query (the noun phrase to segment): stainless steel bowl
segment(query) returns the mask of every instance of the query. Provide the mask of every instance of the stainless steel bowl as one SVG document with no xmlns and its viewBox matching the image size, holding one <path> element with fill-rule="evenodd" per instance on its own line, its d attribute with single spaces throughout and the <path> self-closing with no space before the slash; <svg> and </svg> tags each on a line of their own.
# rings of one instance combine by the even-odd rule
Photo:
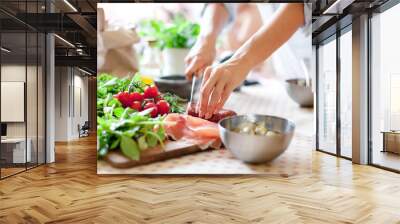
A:
<svg viewBox="0 0 400 224">
<path fill-rule="evenodd" d="M 235 157 L 245 162 L 254 163 L 260 163 L 267 162 L 276 158 L 287 149 L 292 139 L 294 133 L 295 127 L 294 123 L 286 119 L 278 117 L 265 115 L 239 115 L 226 118 L 220 121 L 219 126 L 220 136 L 225 147 L 231 151 Z M 265 122 L 266 128 L 279 133 L 280 134 L 270 135 L 269 136 L 240 133 L 233 131 L 237 127 L 245 122 Z"/>
<path fill-rule="evenodd" d="M 312 107 L 314 99 L 313 98 L 313 93 L 311 87 L 306 85 L 306 80 L 304 79 L 288 79 L 290 80 L 286 80 L 286 89 L 289 96 L 302 107 Z"/>
</svg>

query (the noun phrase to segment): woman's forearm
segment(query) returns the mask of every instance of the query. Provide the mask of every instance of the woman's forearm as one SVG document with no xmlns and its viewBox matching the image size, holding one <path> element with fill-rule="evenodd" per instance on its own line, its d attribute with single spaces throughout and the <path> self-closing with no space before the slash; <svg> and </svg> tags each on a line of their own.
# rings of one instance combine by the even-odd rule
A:
<svg viewBox="0 0 400 224">
<path fill-rule="evenodd" d="M 264 25 L 241 47 L 236 52 L 229 61 L 234 64 L 239 64 L 246 71 L 250 71 L 252 68 L 268 58 L 294 34 L 297 30 L 299 28 L 304 25 L 304 11 L 302 3 L 288 3 L 281 7 L 274 16 L 270 23 Z"/>
<path fill-rule="evenodd" d="M 203 72 L 206 67 L 212 64 L 215 58 L 216 54 L 216 41 L 218 36 L 229 17 L 229 13 L 223 4 L 219 3 L 212 3 L 207 6 L 205 10 L 201 24 L 201 29 L 199 37 L 196 41 L 195 45 L 191 49 L 185 60 L 186 65 L 185 74 L 188 80 L 191 80 L 194 75 L 200 76 Z"/>
<path fill-rule="evenodd" d="M 222 3 L 210 3 L 206 8 L 202 20 L 200 37 L 215 44 L 219 34 L 223 28 L 224 24 L 228 21 L 229 16 L 228 12 Z"/>
</svg>

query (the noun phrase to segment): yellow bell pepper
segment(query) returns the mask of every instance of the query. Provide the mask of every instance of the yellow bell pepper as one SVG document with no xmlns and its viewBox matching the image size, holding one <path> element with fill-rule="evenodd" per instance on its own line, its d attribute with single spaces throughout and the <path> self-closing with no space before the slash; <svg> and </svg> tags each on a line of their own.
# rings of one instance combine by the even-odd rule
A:
<svg viewBox="0 0 400 224">
<path fill-rule="evenodd" d="M 151 85 L 154 84 L 153 78 L 149 76 L 141 75 L 141 79 L 143 83 L 147 85 Z"/>
</svg>

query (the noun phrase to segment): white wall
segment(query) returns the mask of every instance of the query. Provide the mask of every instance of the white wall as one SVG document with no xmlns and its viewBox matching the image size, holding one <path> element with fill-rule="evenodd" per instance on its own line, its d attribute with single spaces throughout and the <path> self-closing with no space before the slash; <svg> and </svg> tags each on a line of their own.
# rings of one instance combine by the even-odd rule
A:
<svg viewBox="0 0 400 224">
<path fill-rule="evenodd" d="M 71 106 L 74 105 L 71 109 L 71 117 L 72 115 L 71 123 L 71 127 L 72 127 L 70 135 L 73 137 L 71 138 L 77 138 L 79 134 L 78 131 L 78 125 L 83 125 L 85 121 L 88 121 L 88 78 L 86 77 L 81 76 L 82 74 L 78 70 L 74 70 L 75 74 L 74 76 L 74 80 L 73 84 L 74 88 L 71 88 L 73 96 L 70 97 L 72 98 L 74 102 L 71 101 Z M 75 73 L 78 71 L 78 75 Z"/>
<path fill-rule="evenodd" d="M 55 70 L 55 128 L 55 141 L 64 141 L 68 140 L 68 124 L 69 110 L 68 112 L 69 104 L 68 105 L 69 95 L 68 97 L 69 90 L 70 78 L 68 74 L 69 69 L 66 67 L 56 67 Z"/>
<path fill-rule="evenodd" d="M 83 125 L 88 119 L 88 78 L 77 69 L 69 67 L 56 67 L 56 76 L 55 107 L 55 116 L 56 122 L 55 131 L 55 141 L 67 141 L 77 139 L 79 136 L 78 129 L 78 125 Z M 82 111 L 80 112 L 80 105 Z"/>
<path fill-rule="evenodd" d="M 89 105 L 88 101 L 89 97 L 88 90 L 88 77 L 83 73 L 78 71 L 80 75 L 75 75 L 75 86 L 79 87 L 81 90 L 81 104 L 80 102 L 82 112 L 79 115 L 79 111 L 76 111 L 76 119 L 74 125 L 76 128 L 78 124 L 83 125 L 85 122 L 89 120 Z M 76 133 L 73 135 L 79 138 L 78 133 L 79 135 L 78 130 L 79 129 L 75 128 Z"/>
<path fill-rule="evenodd" d="M 44 75 L 41 67 L 20 65 L 21 64 L 5 64 L 1 66 L 1 81 L 25 82 L 27 94 L 26 101 L 26 109 L 24 106 L 21 110 L 26 110 L 27 116 L 27 120 L 23 122 L 7 122 L 7 137 L 12 138 L 25 138 L 25 132 L 30 143 L 30 147 L 32 151 L 32 161 L 35 162 L 37 157 L 40 163 L 44 162 L 45 139 L 44 138 L 45 131 L 44 108 L 44 85 L 43 81 Z M 10 108 L 1 108 L 1 111 L 11 113 Z M 36 153 L 39 153 L 38 158 Z M 25 79 L 27 76 L 27 82 Z"/>
<path fill-rule="evenodd" d="M 25 65 L 13 65 L 9 64 L 11 65 L 2 65 L 1 68 L 1 81 L 12 81 L 25 82 L 26 69 Z M 25 123 L 23 122 L 8 122 L 7 125 L 7 136 L 10 137 L 25 137 Z M 29 66 L 27 67 L 28 73 L 32 72 L 32 70 L 37 68 L 31 67 L 33 66 Z M 1 110 L 7 110 L 7 108 L 1 108 Z M 28 96 L 30 95 L 29 93 Z"/>
</svg>

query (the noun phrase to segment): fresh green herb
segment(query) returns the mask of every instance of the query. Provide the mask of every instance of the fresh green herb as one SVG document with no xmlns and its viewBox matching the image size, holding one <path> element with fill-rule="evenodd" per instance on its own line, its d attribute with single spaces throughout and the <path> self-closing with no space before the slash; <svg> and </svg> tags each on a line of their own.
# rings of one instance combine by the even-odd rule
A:
<svg viewBox="0 0 400 224">
<path fill-rule="evenodd" d="M 136 92 L 138 92 L 143 93 L 146 86 L 146 84 L 142 82 L 142 78 L 140 74 L 138 73 L 136 73 L 129 84 L 127 89 L 129 93 Z"/>
<path fill-rule="evenodd" d="M 160 144 L 162 145 L 165 138 L 163 127 L 163 117 L 152 118 L 148 116 L 151 110 L 146 110 L 141 112 L 137 112 L 129 108 L 124 109 L 124 112 L 121 113 L 121 117 L 117 118 L 114 113 L 117 108 L 104 111 L 104 117 L 98 117 L 98 155 L 99 158 L 104 157 L 108 152 L 110 150 L 120 149 L 124 155 L 134 160 L 138 160 L 140 157 L 140 151 Z"/>
<path fill-rule="evenodd" d="M 176 95 L 171 93 L 164 93 L 162 96 L 164 100 L 165 100 L 169 103 L 170 107 L 171 113 L 184 113 L 186 108 L 185 109 L 185 104 L 183 104 L 187 101 L 184 99 L 183 99 Z"/>
<path fill-rule="evenodd" d="M 146 37 L 150 39 L 154 39 L 156 42 L 156 46 L 161 49 L 168 48 L 190 48 L 195 44 L 196 39 L 200 32 L 200 25 L 196 23 L 193 23 L 187 20 L 180 14 L 178 14 L 173 19 L 172 23 L 166 23 L 160 20 L 151 19 L 140 22 L 138 32 L 141 37 Z"/>
<path fill-rule="evenodd" d="M 124 107 L 117 96 L 122 92 L 136 92 L 143 93 L 147 86 L 142 80 L 141 76 L 137 73 L 132 79 L 126 78 L 117 78 L 108 74 L 99 74 L 97 81 L 97 121 L 98 125 L 97 129 L 98 143 L 98 159 L 106 156 L 109 151 L 115 150 L 119 150 L 126 156 L 134 160 L 138 160 L 142 151 L 159 144 L 163 146 L 163 141 L 167 138 L 163 126 L 163 116 L 158 116 L 153 119 L 150 115 L 152 108 L 145 110 L 139 112 L 127 106 Z M 185 111 L 184 100 L 173 94 L 169 93 L 164 93 L 155 97 L 160 97 L 169 103 L 170 112 L 175 113 L 182 113 Z M 145 104 L 145 100 L 141 103 Z M 147 99 L 150 100 L 157 100 L 155 99 Z"/>
<path fill-rule="evenodd" d="M 130 137 L 123 135 L 121 137 L 121 149 L 124 154 L 130 158 L 134 160 L 139 160 L 140 152 L 139 154 L 139 149 L 138 145 L 135 140 L 134 140 Z"/>
<path fill-rule="evenodd" d="M 149 116 L 151 109 L 145 110 L 138 112 L 128 107 L 124 108 L 120 102 L 113 96 L 121 92 L 128 91 L 143 91 L 146 85 L 142 83 L 139 75 L 135 75 L 133 79 L 124 78 L 120 79 L 107 74 L 102 74 L 98 76 L 97 103 L 97 121 L 98 125 L 97 129 L 98 143 L 98 158 L 102 158 L 111 150 L 120 150 L 126 156 L 134 160 L 140 159 L 140 151 L 145 150 L 149 147 L 153 147 L 159 144 L 163 145 L 163 142 L 166 138 L 163 127 L 163 117 L 159 116 L 153 119 Z"/>
</svg>

